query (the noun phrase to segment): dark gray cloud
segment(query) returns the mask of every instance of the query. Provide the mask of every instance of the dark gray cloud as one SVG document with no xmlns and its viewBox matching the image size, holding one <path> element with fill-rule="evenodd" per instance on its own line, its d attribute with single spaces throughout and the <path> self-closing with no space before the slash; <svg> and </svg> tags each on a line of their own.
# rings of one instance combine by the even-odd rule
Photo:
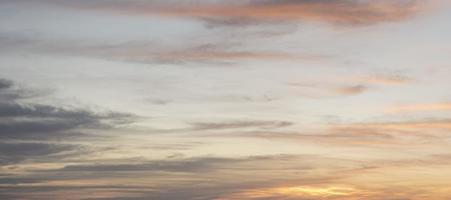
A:
<svg viewBox="0 0 451 200">
<path fill-rule="evenodd" d="M 108 129 L 131 122 L 136 117 L 130 114 L 115 112 L 99 112 L 84 108 L 68 107 L 33 103 L 33 96 L 45 97 L 46 93 L 41 93 L 38 91 L 32 91 L 18 87 L 11 81 L 0 78 L 0 141 L 0 166 L 11 165 L 26 161 L 37 162 L 54 161 L 68 156 L 86 153 L 80 145 L 74 144 L 64 144 L 60 141 L 72 141 L 83 138 L 89 137 L 88 132 L 93 130 Z"/>
<path fill-rule="evenodd" d="M 76 109 L 69 109 L 46 105 L 24 105 L 16 103 L 11 103 L 7 104 L 0 104 L 0 138 L 27 138 L 42 139 L 57 136 L 62 132 L 82 128 L 94 129 L 99 128 L 109 128 L 113 127 L 113 124 L 122 124 L 128 122 L 133 116 L 129 114 L 119 113 L 96 113 L 92 111 L 78 108 Z"/>
<path fill-rule="evenodd" d="M 260 167 L 246 164 L 251 164 L 270 161 L 284 163 L 290 163 L 302 156 L 288 155 L 272 155 L 270 156 L 253 156 L 245 158 L 233 158 L 211 157 L 201 157 L 167 160 L 148 161 L 129 164 L 107 164 L 85 165 L 69 165 L 62 169 L 62 171 L 81 171 L 85 172 L 106 171 L 113 171 L 117 172 L 122 171 L 155 171 L 178 172 L 208 172 L 216 170 L 236 169 L 247 170 L 254 170 Z M 311 167 L 303 165 L 294 168 L 300 170 L 307 169 L 311 169 Z M 275 168 L 267 167 L 266 170 L 274 169 Z M 263 168 L 259 170 L 264 170 Z M 307 155 L 303 157 L 307 157 Z"/>
<path fill-rule="evenodd" d="M 10 101 L 14 101 L 18 99 L 26 98 L 34 95 L 33 93 L 25 91 L 22 89 L 15 87 L 12 81 L 5 79 L 1 79 L 0 77 L 0 104 L 6 102 Z M 0 38 L 0 42 L 1 44 L 1 40 Z"/>
<path fill-rule="evenodd" d="M 11 87 L 12 86 L 12 82 L 8 80 L 4 79 L 0 79 L 0 90 L 6 89 Z"/>
<path fill-rule="evenodd" d="M 66 159 L 79 157 L 81 155 L 86 155 L 94 151 L 98 152 L 103 149 L 99 147 L 91 148 L 86 145 L 75 141 L 82 141 L 87 138 L 92 139 L 91 131 L 110 129 L 129 123 L 136 119 L 134 115 L 126 113 L 107 111 L 97 111 L 83 107 L 42 104 L 35 102 L 36 97 L 45 98 L 48 93 L 35 90 L 31 90 L 20 87 L 12 81 L 0 78 L 0 169 L 4 169 L 11 174 L 0 174 L 0 199 L 48 199 L 48 196 L 41 197 L 36 194 L 48 191 L 59 191 L 65 188 L 52 187 L 34 187 L 16 188 L 15 185 L 24 184 L 42 183 L 48 180 L 65 180 L 67 176 L 36 172 L 32 170 L 24 174 L 21 165 L 40 166 L 40 164 L 54 164 L 63 163 Z M 112 185 L 109 189 L 115 189 Z M 22 195 L 26 193 L 34 195 Z"/>
<path fill-rule="evenodd" d="M 28 142 L 24 143 L 0 143 L 0 165 L 5 165 L 17 163 L 26 160 L 34 159 L 38 159 L 47 156 L 53 155 L 64 152 L 76 149 L 75 145 L 56 144 L 46 143 L 39 143 Z M 9 182 L 6 180 L 0 179 L 1 182 Z"/>
<path fill-rule="evenodd" d="M 65 171 L 81 171 L 85 172 L 102 171 L 111 171 L 115 172 L 122 171 L 156 171 L 179 172 L 206 172 L 211 170 L 213 165 L 220 164 L 233 163 L 239 161 L 235 159 L 215 158 L 196 158 L 198 159 L 193 159 L 173 161 L 167 160 L 147 162 L 143 163 L 131 164 L 113 164 L 107 165 L 103 164 L 97 165 L 76 165 L 68 166 L 63 169 Z"/>
<path fill-rule="evenodd" d="M 134 119 L 133 115 L 125 113 L 113 112 L 96 112 L 85 108 L 63 107 L 58 106 L 28 103 L 22 103 L 20 100 L 24 98 L 30 98 L 26 90 L 16 89 L 11 81 L 3 80 L 0 83 L 0 99 L 4 99 L 0 103 L 0 138 L 7 139 L 30 139 L 47 140 L 55 137 L 60 138 L 63 136 L 71 136 L 63 134 L 72 131 L 71 134 L 78 133 L 83 129 L 111 128 L 117 125 L 124 124 Z"/>
<path fill-rule="evenodd" d="M 107 185 L 97 186 L 90 185 L 86 186 L 0 186 L 0 198 L 7 200 L 25 199 L 30 200 L 37 200 L 60 199 L 80 200 L 89 199 L 126 199 L 138 196 L 143 196 L 138 194 L 142 194 L 149 190 L 149 187 L 132 186 Z M 112 197 L 109 197 L 108 193 L 109 194 L 116 194 Z M 110 198 L 102 198 L 102 196 L 106 196 Z"/>
</svg>

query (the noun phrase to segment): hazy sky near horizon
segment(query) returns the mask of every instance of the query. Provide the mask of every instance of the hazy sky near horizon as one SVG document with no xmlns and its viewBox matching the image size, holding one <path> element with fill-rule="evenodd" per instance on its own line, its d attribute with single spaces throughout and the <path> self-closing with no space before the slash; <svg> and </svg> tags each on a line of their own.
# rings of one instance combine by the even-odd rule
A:
<svg viewBox="0 0 451 200">
<path fill-rule="evenodd" d="M 325 200 L 445 200 L 451 196 L 451 37 L 451 4 L 445 0 L 120 0 L 0 0 L 0 199 L 56 199 L 79 200 L 83 199 L 228 200 L 248 199 Z"/>
</svg>

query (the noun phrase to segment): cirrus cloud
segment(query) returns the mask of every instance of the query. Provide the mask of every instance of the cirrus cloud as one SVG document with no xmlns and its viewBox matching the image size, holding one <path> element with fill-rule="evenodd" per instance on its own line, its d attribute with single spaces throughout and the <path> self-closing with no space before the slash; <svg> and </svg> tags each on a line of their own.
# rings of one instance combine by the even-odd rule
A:
<svg viewBox="0 0 451 200">
<path fill-rule="evenodd" d="M 263 0 L 259 1 L 253 0 L 246 1 L 153 1 L 149 2 L 139 1 L 129 1 L 125 2 L 109 1 L 73 2 L 66 2 L 69 6 L 87 10 L 94 10 L 110 12 L 127 15 L 141 15 L 165 17 L 170 17 L 191 18 L 204 20 L 210 24 L 223 25 L 239 25 L 237 26 L 267 23 L 277 23 L 281 21 L 304 22 L 322 22 L 331 24 L 351 26 L 372 25 L 384 22 L 390 22 L 406 20 L 427 9 L 429 1 L 406 0 L 398 0 L 394 1 L 382 0 L 367 1 L 355 0 L 320 0 L 316 1 L 308 0 Z"/>
</svg>

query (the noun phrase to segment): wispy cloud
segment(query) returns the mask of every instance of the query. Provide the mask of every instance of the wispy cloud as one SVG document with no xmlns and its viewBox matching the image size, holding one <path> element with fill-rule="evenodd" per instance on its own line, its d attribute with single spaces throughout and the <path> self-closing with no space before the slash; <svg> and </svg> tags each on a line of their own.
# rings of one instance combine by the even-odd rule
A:
<svg viewBox="0 0 451 200">
<path fill-rule="evenodd" d="M 33 158 L 39 158 L 70 150 L 77 150 L 78 146 L 69 144 L 57 144 L 62 139 L 75 139 L 84 135 L 83 132 L 90 130 L 101 130 L 110 129 L 118 126 L 122 124 L 127 124 L 135 119 L 134 115 L 117 112 L 99 112 L 85 108 L 79 108 L 71 106 L 64 107 L 59 105 L 52 105 L 33 103 L 28 103 L 22 100 L 31 100 L 38 95 L 47 95 L 34 91 L 37 93 L 31 96 L 26 93 L 28 90 L 19 88 L 11 81 L 0 78 L 0 137 L 2 140 L 0 158 L 0 165 L 10 164 Z"/>
<path fill-rule="evenodd" d="M 437 130 L 446 130 L 451 129 L 451 120 L 449 119 L 426 119 L 422 120 L 403 121 L 397 122 L 391 122 L 369 123 L 363 123 L 351 125 L 354 127 L 367 128 L 379 128 L 383 129 L 400 130 L 420 130 L 424 129 Z"/>
<path fill-rule="evenodd" d="M 398 85 L 407 84 L 412 82 L 415 81 L 408 77 L 399 75 L 373 75 L 375 76 L 363 77 L 362 76 L 361 80 L 369 84 L 384 85 Z"/>
<path fill-rule="evenodd" d="M 276 130 L 281 129 L 288 128 L 296 124 L 290 121 L 276 120 L 247 119 L 235 120 L 223 119 L 225 120 L 216 120 L 198 121 L 186 122 L 186 126 L 181 128 L 155 129 L 148 128 L 143 132 L 150 133 L 155 133 L 159 134 L 163 133 L 168 134 L 185 134 L 187 133 L 195 135 L 202 135 L 206 133 L 213 133 L 217 132 L 222 133 L 226 133 L 230 131 L 236 131 L 240 132 L 251 131 Z M 162 145 L 157 145 L 158 148 L 175 148 Z"/>
<path fill-rule="evenodd" d="M 86 198 L 100 198 L 108 191 L 113 192 L 111 196 L 103 197 L 110 199 L 122 199 L 127 197 L 133 199 L 176 199 L 180 198 L 193 199 L 325 199 L 359 199 L 363 197 L 373 200 L 379 199 L 389 193 L 394 192 L 399 197 L 407 198 L 415 194 L 414 184 L 403 185 L 403 188 L 394 188 L 389 179 L 385 179 L 383 175 L 396 175 L 399 170 L 426 166 L 447 166 L 449 159 L 448 155 L 428 156 L 418 159 L 354 160 L 312 155 L 268 155 L 258 156 L 228 158 L 224 157 L 199 157 L 168 160 L 158 160 L 148 161 L 130 160 L 122 163 L 104 164 L 97 163 L 77 165 L 70 165 L 57 169 L 40 171 L 41 175 L 32 173 L 16 179 L 0 177 L 0 191 L 11 198 L 26 197 L 34 193 L 44 198 L 50 195 L 63 196 L 82 192 Z M 367 181 L 385 185 L 384 187 L 358 182 L 362 176 Z M 434 195 L 434 189 L 424 188 L 424 195 Z M 4 184 L 14 182 L 18 184 Z"/>
<path fill-rule="evenodd" d="M 129 171 L 134 172 L 138 171 L 173 172 L 188 172 L 192 173 L 201 172 L 210 172 L 214 170 L 231 170 L 236 169 L 253 171 L 251 170 L 257 170 L 256 166 L 250 165 L 251 164 L 268 161 L 294 164 L 291 161 L 304 156 L 286 155 L 275 155 L 273 156 L 252 156 L 244 158 L 199 157 L 170 160 L 142 161 L 135 163 L 127 163 L 105 164 L 83 165 L 69 165 L 60 170 L 67 171 L 80 171 L 84 172 L 107 171 Z M 304 166 L 305 169 L 311 169 L 307 166 Z M 300 170 L 303 168 L 299 166 L 298 169 Z M 263 170 L 270 170 L 269 168 L 267 169 L 260 169 Z M 311 156 L 305 155 L 306 158 Z M 277 168 L 276 165 L 271 167 Z M 290 166 L 286 166 L 282 168 L 289 167 Z"/>
<path fill-rule="evenodd" d="M 391 87 L 407 85 L 412 83 L 414 81 L 412 79 L 406 76 L 399 75 L 381 74 L 375 74 L 377 75 L 343 76 L 330 76 L 318 77 L 317 80 L 305 81 L 291 82 L 287 84 L 290 86 L 296 88 L 304 95 L 316 98 L 323 97 L 350 96 L 362 94 L 371 91 L 375 88 L 382 87 Z"/>
<path fill-rule="evenodd" d="M 276 184 L 295 182 L 302 183 L 312 183 L 335 179 L 342 176 L 337 174 L 322 173 L 322 171 L 329 171 L 338 166 L 342 167 L 341 170 L 353 169 L 360 166 L 351 166 L 349 161 L 331 158 L 326 158 L 310 155 L 268 155 L 264 156 L 254 156 L 237 158 L 213 157 L 201 157 L 166 160 L 142 161 L 130 160 L 126 163 L 69 165 L 59 169 L 38 171 L 15 180 L 18 185 L 3 184 L 0 176 L 0 191 L 17 198 L 22 195 L 33 194 L 36 190 L 41 191 L 40 195 L 59 194 L 56 196 L 70 194 L 76 191 L 85 191 L 88 197 L 96 197 L 88 190 L 94 188 L 108 190 L 117 191 L 116 197 L 128 196 L 127 190 L 122 192 L 124 183 L 131 178 L 140 178 L 142 183 L 130 185 L 127 189 L 137 192 L 139 198 L 146 199 L 175 199 L 179 198 L 196 199 L 214 199 L 241 191 L 246 189 L 261 188 Z M 14 181 L 8 176 L 6 183 Z M 278 175 L 279 178 L 272 176 L 266 176 L 269 174 Z M 123 174 L 120 176 L 116 176 L 111 174 Z M 38 174 L 44 173 L 45 177 Z M 285 176 L 290 173 L 293 176 Z M 238 180 L 238 176 L 244 178 Z M 81 184 L 89 182 L 89 185 Z"/>
<path fill-rule="evenodd" d="M 287 84 L 290 86 L 296 88 L 299 92 L 303 96 L 314 98 L 327 98 L 341 96 L 350 96 L 357 95 L 361 94 L 365 92 L 369 89 L 367 86 L 359 84 L 355 85 L 351 85 L 344 83 L 336 83 L 334 84 L 326 82 L 327 83 L 309 82 L 295 82 Z"/>
<path fill-rule="evenodd" d="M 255 128 L 266 129 L 270 129 L 286 127 L 293 125 L 293 123 L 292 122 L 284 121 L 261 121 L 255 120 L 253 121 L 237 121 L 227 122 L 215 123 L 201 122 L 191 123 L 191 125 L 193 130 L 217 130 L 238 129 Z"/>
<path fill-rule="evenodd" d="M 0 145 L 0 167 L 3 165 L 8 165 L 17 163 L 26 160 L 42 159 L 44 157 L 48 157 L 52 155 L 55 155 L 74 150 L 77 148 L 75 145 L 70 145 L 50 143 L 25 142 L 6 143 L 2 142 Z"/>
<path fill-rule="evenodd" d="M 390 113 L 395 113 L 414 112 L 418 112 L 437 111 L 446 111 L 451 110 L 451 103 L 443 102 L 445 103 L 434 103 L 414 104 L 406 104 L 394 106 L 387 108 L 386 111 Z"/>
<path fill-rule="evenodd" d="M 402 1 L 388 1 L 384 0 L 368 1 L 346 0 L 322 0 L 318 1 L 304 0 L 297 1 L 293 0 L 276 1 L 274 0 L 266 0 L 264 1 L 218 1 L 162 2 L 158 1 L 154 2 L 130 1 L 126 2 L 108 1 L 96 1 L 84 4 L 82 3 L 71 3 L 76 7 L 91 10 L 107 11 L 127 15 L 140 15 L 189 18 L 194 18 L 208 21 L 209 23 L 213 23 L 217 22 L 222 25 L 245 25 L 263 23 L 276 23 L 280 21 L 289 21 L 322 22 L 339 25 L 355 26 L 358 25 L 371 25 L 383 22 L 389 22 L 405 20 L 424 10 L 426 1 L 416 1 L 412 0 Z"/>
<path fill-rule="evenodd" d="M 367 90 L 367 87 L 362 85 L 354 85 L 356 86 L 341 87 L 337 88 L 337 92 L 340 94 L 347 95 L 354 95 L 362 93 Z"/>
<path fill-rule="evenodd" d="M 313 143 L 323 145 L 333 145 L 345 147 L 353 146 L 358 148 L 365 147 L 376 148 L 380 147 L 387 148 L 410 148 L 413 146 L 444 146 L 448 145 L 444 141 L 449 135 L 449 131 L 451 128 L 451 121 L 448 119 L 421 119 L 423 120 L 401 121 L 375 122 L 359 123 L 346 123 L 330 124 L 326 125 L 322 128 L 313 130 L 309 129 L 297 130 L 293 128 L 284 130 L 242 130 L 233 132 L 217 133 L 211 133 L 206 135 L 213 137 L 241 137 L 256 138 L 304 143 Z"/>
<path fill-rule="evenodd" d="M 254 51 L 256 52 L 248 51 L 235 51 L 207 50 L 195 51 L 190 50 L 186 51 L 176 52 L 171 52 L 163 53 L 163 52 L 146 55 L 131 55 L 130 57 L 139 60 L 146 60 L 146 58 L 153 58 L 160 61 L 165 62 L 171 63 L 196 62 L 217 61 L 226 63 L 229 62 L 234 62 L 242 60 L 255 60 L 276 61 L 280 60 L 305 61 L 320 61 L 328 58 L 325 56 L 317 55 L 299 54 L 279 52 L 264 52 Z"/>
<path fill-rule="evenodd" d="M 84 43 L 79 41 L 30 38 L 25 37 L 8 35 L 0 38 L 0 44 L 2 44 L 0 51 L 13 51 L 17 50 L 22 51 L 38 53 L 64 55 L 90 57 L 110 60 L 139 63 L 152 64 L 229 64 L 233 64 L 244 61 L 270 61 L 274 62 L 281 61 L 308 62 L 322 62 L 330 60 L 331 56 L 322 54 L 295 52 L 273 51 L 254 49 L 245 50 L 238 48 L 242 46 L 235 44 L 231 45 L 220 41 L 215 41 L 211 43 L 202 42 L 193 44 L 186 44 L 179 46 L 164 45 L 160 43 L 145 41 L 135 41 L 111 44 L 97 43 Z M 21 42 L 11 42 L 12 40 Z"/>
</svg>

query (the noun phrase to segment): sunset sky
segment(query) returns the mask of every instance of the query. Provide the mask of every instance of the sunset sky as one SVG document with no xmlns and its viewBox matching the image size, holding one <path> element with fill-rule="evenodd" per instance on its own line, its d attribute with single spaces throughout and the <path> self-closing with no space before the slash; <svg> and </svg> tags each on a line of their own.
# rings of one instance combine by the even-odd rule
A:
<svg viewBox="0 0 451 200">
<path fill-rule="evenodd" d="M 103 199 L 138 200 L 449 200 L 451 196 L 451 2 L 447 0 L 0 0 L 0 200 L 98 200 Z"/>
</svg>

